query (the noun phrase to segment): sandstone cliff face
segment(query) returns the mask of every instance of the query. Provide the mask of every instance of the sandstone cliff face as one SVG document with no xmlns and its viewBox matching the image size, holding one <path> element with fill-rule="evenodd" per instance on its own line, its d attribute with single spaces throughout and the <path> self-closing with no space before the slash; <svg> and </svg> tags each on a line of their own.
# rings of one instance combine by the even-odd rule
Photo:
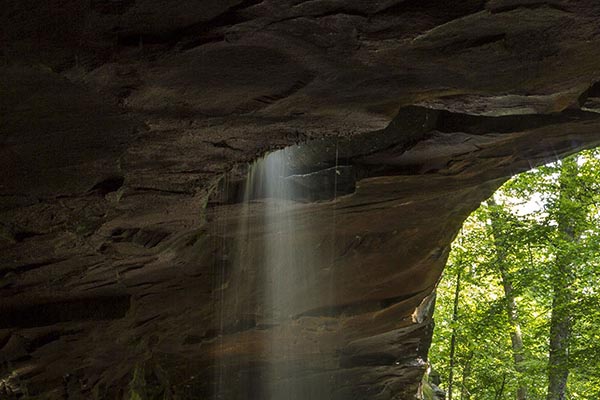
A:
<svg viewBox="0 0 600 400">
<path fill-rule="evenodd" d="M 281 399 L 412 399 L 419 389 L 431 331 L 432 294 L 453 238 L 463 219 L 510 175 L 571 152 L 600 144 L 600 5 L 594 0 L 491 0 L 487 1 L 389 0 L 216 0 L 167 2 L 154 0 L 9 1 L 2 16 L 0 159 L 0 393 L 7 398 L 23 393 L 48 399 L 191 398 L 213 397 L 217 386 L 223 399 L 261 398 L 264 371 L 279 367 L 280 375 L 269 377 L 276 393 L 289 390 Z M 320 243 L 324 259 L 334 260 L 309 279 L 300 276 L 291 294 L 299 299 L 283 318 L 269 324 L 261 306 L 260 259 L 242 275 L 229 260 L 240 228 L 235 190 L 249 162 L 271 150 L 306 142 L 297 163 L 313 172 L 329 169 L 337 157 L 356 177 L 345 194 L 299 204 L 294 234 L 302 240 Z M 294 360 L 264 346 L 275 333 L 293 347 Z M 257 219 L 251 239 L 257 246 L 271 239 L 272 232 Z M 264 203 L 253 204 L 249 216 L 257 215 Z M 328 388 L 320 392 L 305 392 L 313 387 Z"/>
</svg>

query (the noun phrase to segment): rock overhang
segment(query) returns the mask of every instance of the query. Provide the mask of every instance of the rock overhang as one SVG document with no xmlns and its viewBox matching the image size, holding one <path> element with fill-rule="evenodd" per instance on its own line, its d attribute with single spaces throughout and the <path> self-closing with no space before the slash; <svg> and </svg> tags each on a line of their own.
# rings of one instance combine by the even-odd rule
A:
<svg viewBox="0 0 600 400">
<path fill-rule="evenodd" d="M 129 391 L 136 371 L 142 370 L 158 391 L 191 398 L 211 391 L 215 359 L 238 359 L 228 367 L 252 383 L 266 363 L 261 339 L 271 329 L 287 330 L 307 348 L 305 361 L 321 372 L 313 379 L 334 379 L 339 399 L 410 398 L 418 388 L 431 327 L 427 313 L 412 315 L 425 305 L 443 267 L 448 246 L 463 219 L 509 175 L 600 142 L 594 104 L 600 72 L 597 19 L 600 11 L 594 1 L 488 1 L 451 2 L 377 1 L 266 1 L 190 2 L 175 6 L 153 1 L 92 2 L 91 8 L 76 1 L 29 7 L 27 2 L 10 2 L 4 28 L 9 45 L 3 51 L 1 214 L 2 278 L 0 291 L 6 305 L 0 339 L 7 377 L 17 370 L 29 391 L 50 396 L 118 397 Z M 334 248 L 345 270 L 336 275 L 337 296 L 322 304 L 309 294 L 293 320 L 277 328 L 261 322 L 260 314 L 215 326 L 215 259 L 227 276 L 227 227 L 234 223 L 237 205 L 210 200 L 227 170 L 250 162 L 270 150 L 305 142 L 320 143 L 298 170 L 302 175 L 334 167 L 335 154 L 353 168 L 354 193 L 336 200 L 339 239 Z M 307 206 L 305 210 L 326 228 L 330 198 Z M 29 310 L 44 310 L 45 318 L 16 318 Z M 314 334 L 318 326 L 329 326 L 328 334 Z M 250 304 L 256 294 L 249 288 L 244 295 Z M 317 349 L 308 344 L 311 338 L 324 343 Z M 233 387 L 230 397 L 245 396 Z M 215 346 L 217 336 L 229 346 Z M 308 382 L 299 375 L 296 385 Z"/>
</svg>

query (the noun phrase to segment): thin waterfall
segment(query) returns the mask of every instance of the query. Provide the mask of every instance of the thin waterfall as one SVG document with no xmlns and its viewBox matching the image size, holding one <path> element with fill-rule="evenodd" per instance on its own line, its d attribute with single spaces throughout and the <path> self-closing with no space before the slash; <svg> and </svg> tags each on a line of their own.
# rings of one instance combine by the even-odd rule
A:
<svg viewBox="0 0 600 400">
<path fill-rule="evenodd" d="M 315 308 L 332 303 L 334 294 L 333 280 L 335 229 L 335 200 L 338 176 L 337 153 L 334 167 L 318 171 L 319 187 L 325 182 L 333 196 L 329 196 L 329 207 L 322 207 L 306 199 L 326 197 L 306 185 L 308 174 L 294 173 L 293 158 L 298 155 L 299 145 L 271 153 L 249 166 L 243 189 L 237 204 L 235 228 L 230 228 L 233 232 L 221 232 L 232 237 L 227 250 L 229 261 L 227 279 L 220 283 L 220 352 L 216 373 L 215 399 L 254 398 L 268 400 L 294 400 L 327 399 L 330 391 L 326 378 L 297 380 L 296 377 L 312 373 L 305 363 L 318 358 L 319 344 L 307 346 L 292 339 L 299 336 L 301 327 L 298 321 L 310 307 Z M 260 342 L 261 364 L 241 367 L 246 362 L 241 349 L 234 358 L 227 356 L 229 350 L 223 339 L 229 330 L 257 338 L 252 343 Z M 327 220 L 327 230 L 322 229 L 323 221 L 319 221 L 320 231 L 315 231 L 314 207 L 318 208 L 318 216 Z M 321 291 L 315 294 L 316 281 L 320 283 Z M 238 388 L 233 395 L 231 391 L 234 386 Z M 301 386 L 294 382 L 306 382 Z"/>
</svg>

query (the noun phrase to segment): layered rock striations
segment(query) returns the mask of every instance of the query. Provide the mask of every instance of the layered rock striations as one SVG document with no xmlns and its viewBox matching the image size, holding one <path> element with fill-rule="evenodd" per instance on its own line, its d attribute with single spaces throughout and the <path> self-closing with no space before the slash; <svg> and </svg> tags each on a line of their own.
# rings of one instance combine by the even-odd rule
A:
<svg viewBox="0 0 600 400">
<path fill-rule="evenodd" d="M 199 398 L 214 396 L 217 386 L 223 399 L 261 398 L 264 371 L 283 365 L 280 376 L 269 375 L 273 388 L 328 387 L 327 392 L 291 394 L 289 398 L 340 399 L 412 399 L 420 389 L 432 327 L 433 292 L 453 239 L 463 219 L 511 175 L 600 142 L 599 90 L 600 72 L 600 5 L 591 0 L 402 1 L 282 0 L 212 1 L 96 0 L 81 1 L 8 1 L 3 12 L 0 93 L 0 393 L 9 399 L 24 394 L 48 399 Z M 298 206 L 294 236 L 315 242 L 330 262 L 309 279 L 300 275 L 291 293 L 297 300 L 284 318 L 269 322 L 260 306 L 260 259 L 243 276 L 230 261 L 242 211 L 238 191 L 249 163 L 270 151 L 297 144 L 295 183 L 317 190 L 331 180 L 331 168 L 344 166 L 344 191 L 304 198 Z M 272 352 L 265 344 L 274 331 L 294 348 L 294 360 Z M 250 239 L 259 246 L 273 234 L 257 219 Z M 258 198 L 245 213 L 259 213 L 265 202 Z"/>
</svg>

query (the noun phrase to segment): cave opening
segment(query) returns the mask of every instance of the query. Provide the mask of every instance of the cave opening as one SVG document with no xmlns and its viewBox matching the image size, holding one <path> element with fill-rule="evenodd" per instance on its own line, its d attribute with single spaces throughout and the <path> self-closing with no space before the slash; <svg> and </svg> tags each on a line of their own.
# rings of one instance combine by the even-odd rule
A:
<svg viewBox="0 0 600 400">
<path fill-rule="evenodd" d="M 587 399 L 600 397 L 600 348 L 598 344 L 600 313 L 600 149 L 585 151 L 514 176 L 469 216 L 453 243 L 446 268 L 438 285 L 434 318 L 436 325 L 429 356 L 430 368 L 424 379 L 424 391 L 427 399 L 549 399 Z"/>
</svg>

